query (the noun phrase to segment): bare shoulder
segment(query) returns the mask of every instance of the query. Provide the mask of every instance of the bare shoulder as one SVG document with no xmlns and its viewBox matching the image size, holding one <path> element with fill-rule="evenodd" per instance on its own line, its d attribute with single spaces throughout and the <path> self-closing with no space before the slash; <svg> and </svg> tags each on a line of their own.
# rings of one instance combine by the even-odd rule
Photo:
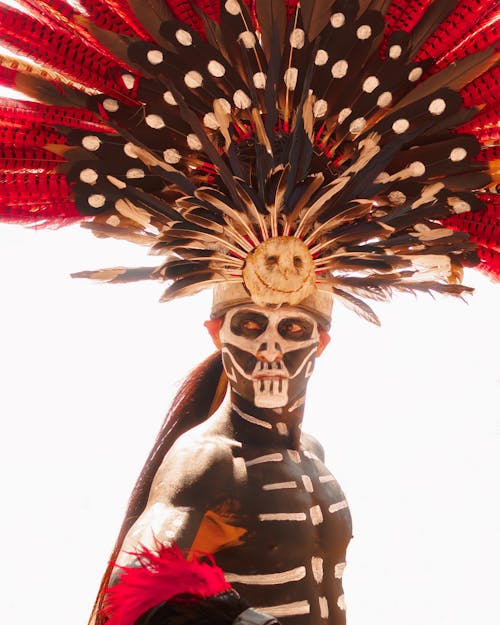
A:
<svg viewBox="0 0 500 625">
<path fill-rule="evenodd" d="M 204 471 L 217 466 L 224 466 L 228 467 L 232 464 L 233 456 L 231 442 L 227 437 L 212 432 L 203 428 L 194 428 L 181 436 L 175 443 L 164 460 L 168 463 L 186 463 L 194 470 L 199 469 Z"/>
<path fill-rule="evenodd" d="M 323 463 L 325 459 L 325 454 L 324 449 L 320 442 L 315 437 L 308 433 L 302 432 L 301 439 L 301 446 L 306 450 L 310 452 L 315 454 Z"/>
<path fill-rule="evenodd" d="M 178 505 L 189 505 L 193 496 L 200 504 L 204 498 L 211 497 L 214 488 L 221 492 L 231 488 L 233 472 L 233 455 L 230 441 L 225 437 L 211 433 L 202 428 L 195 428 L 181 436 L 167 453 L 154 479 L 151 490 L 150 501 L 154 501 L 157 497 L 163 500 L 167 497 Z"/>
</svg>

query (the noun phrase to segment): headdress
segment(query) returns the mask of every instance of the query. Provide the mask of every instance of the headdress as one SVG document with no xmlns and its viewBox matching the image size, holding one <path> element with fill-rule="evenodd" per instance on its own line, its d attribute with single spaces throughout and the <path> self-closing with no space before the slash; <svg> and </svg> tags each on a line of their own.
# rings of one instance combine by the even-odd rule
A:
<svg viewBox="0 0 500 625">
<path fill-rule="evenodd" d="M 425 291 L 460 295 L 470 289 L 460 284 L 463 266 L 476 266 L 492 274 L 500 273 L 499 241 L 498 152 L 499 10 L 495 0 L 421 2 L 402 0 L 221 0 L 83 0 L 79 2 L 20 0 L 28 14 L 2 6 L 1 41 L 22 58 L 2 56 L 1 82 L 35 99 L 2 101 L 0 218 L 32 225 L 59 225 L 77 221 L 100 237 L 123 239 L 145 246 L 162 259 L 157 267 L 116 268 L 81 272 L 81 276 L 116 282 L 151 279 L 169 282 L 163 301 L 222 284 L 243 287 L 249 299 L 263 306 L 296 305 L 321 292 L 333 296 L 373 322 L 377 320 L 365 299 L 387 300 L 393 291 Z"/>
</svg>

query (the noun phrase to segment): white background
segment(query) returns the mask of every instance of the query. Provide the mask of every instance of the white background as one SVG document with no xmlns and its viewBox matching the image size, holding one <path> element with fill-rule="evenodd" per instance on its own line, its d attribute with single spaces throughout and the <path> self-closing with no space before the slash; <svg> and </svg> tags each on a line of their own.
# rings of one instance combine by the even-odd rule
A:
<svg viewBox="0 0 500 625">
<path fill-rule="evenodd" d="M 210 307 L 209 294 L 166 305 L 158 305 L 159 285 L 104 286 L 68 278 L 71 271 L 133 262 L 134 250 L 112 241 L 100 242 L 76 228 L 62 232 L 30 232 L 0 225 L 0 447 L 2 503 L 1 525 L 0 622 L 8 624 L 84 625 L 124 512 L 126 501 L 178 383 L 188 371 L 212 351 L 202 323 Z M 392 305 L 377 306 L 384 328 L 374 328 L 338 306 L 335 311 L 332 343 L 320 360 L 310 386 L 305 426 L 325 444 L 328 464 L 346 491 L 355 523 L 345 580 L 349 625 L 497 625 L 500 621 L 500 444 L 500 287 L 471 271 L 466 281 L 478 288 L 469 305 L 453 300 L 432 301 L 429 297 L 398 296 Z"/>
<path fill-rule="evenodd" d="M 0 226 L 0 382 L 2 511 L 0 532 L 2 543 L 0 623 L 23 625 L 32 622 L 54 625 L 76 625 L 85 623 L 130 492 L 180 379 L 213 350 L 202 325 L 210 306 L 210 294 L 164 305 L 158 304 L 160 284 L 104 285 L 68 278 L 71 271 L 144 262 L 133 246 L 112 241 L 100 241 L 78 228 L 43 232 Z M 319 361 L 310 385 L 305 427 L 325 444 L 328 464 L 347 493 L 354 521 L 354 537 L 349 550 L 345 586 L 350 625 L 497 625 L 500 621 L 499 456 L 500 418 L 500 288 L 473 271 L 466 278 L 478 288 L 468 305 L 458 300 L 397 296 L 395 303 L 377 306 L 383 329 L 369 325 L 338 305 L 335 309 L 331 345 Z"/>
</svg>

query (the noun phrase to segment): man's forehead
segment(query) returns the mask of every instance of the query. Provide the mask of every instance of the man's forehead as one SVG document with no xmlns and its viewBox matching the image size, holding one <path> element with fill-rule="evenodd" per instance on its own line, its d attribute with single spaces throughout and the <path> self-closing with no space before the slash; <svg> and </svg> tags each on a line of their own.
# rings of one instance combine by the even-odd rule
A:
<svg viewBox="0 0 500 625">
<path fill-rule="evenodd" d="M 214 289 L 211 317 L 213 319 L 219 318 L 227 315 L 228 311 L 237 306 L 257 306 L 260 310 L 264 309 L 267 313 L 271 310 L 279 310 L 279 308 L 274 309 L 270 307 L 259 306 L 252 301 L 244 286 L 238 283 L 229 282 L 231 283 L 220 283 Z M 333 300 L 331 293 L 317 290 L 313 294 L 301 301 L 298 305 L 286 308 L 298 309 L 303 313 L 310 314 L 323 330 L 329 330 L 331 323 L 331 316 Z M 284 305 L 281 309 L 285 309 Z"/>
<path fill-rule="evenodd" d="M 229 309 L 226 314 L 226 318 L 232 319 L 236 314 L 241 313 L 258 314 L 264 316 L 272 322 L 275 321 L 279 321 L 286 318 L 303 318 L 315 323 L 317 323 L 316 319 L 313 315 L 298 307 L 290 306 L 282 306 L 278 308 L 272 308 L 259 306 L 255 304 L 242 304 Z"/>
</svg>

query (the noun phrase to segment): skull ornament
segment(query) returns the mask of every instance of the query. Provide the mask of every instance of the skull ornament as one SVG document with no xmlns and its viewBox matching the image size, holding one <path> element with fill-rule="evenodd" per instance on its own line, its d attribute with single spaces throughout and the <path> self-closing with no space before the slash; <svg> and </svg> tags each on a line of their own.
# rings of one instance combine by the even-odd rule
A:
<svg viewBox="0 0 500 625">
<path fill-rule="evenodd" d="M 226 315 L 220 330 L 220 336 L 224 368 L 234 392 L 260 408 L 281 408 L 293 402 L 305 394 L 308 380 L 313 370 L 319 342 L 319 331 L 317 322 L 312 316 L 300 309 L 291 307 L 283 307 L 276 310 L 265 309 L 254 305 L 242 305 L 231 309 Z"/>
<path fill-rule="evenodd" d="M 248 255 L 243 272 L 244 283 L 251 295 L 254 302 L 262 306 L 287 304 L 293 306 L 298 304 L 315 290 L 315 276 L 313 260 L 310 252 L 306 245 L 299 238 L 288 236 L 281 236 L 268 239 L 259 245 L 253 252 Z"/>
</svg>

